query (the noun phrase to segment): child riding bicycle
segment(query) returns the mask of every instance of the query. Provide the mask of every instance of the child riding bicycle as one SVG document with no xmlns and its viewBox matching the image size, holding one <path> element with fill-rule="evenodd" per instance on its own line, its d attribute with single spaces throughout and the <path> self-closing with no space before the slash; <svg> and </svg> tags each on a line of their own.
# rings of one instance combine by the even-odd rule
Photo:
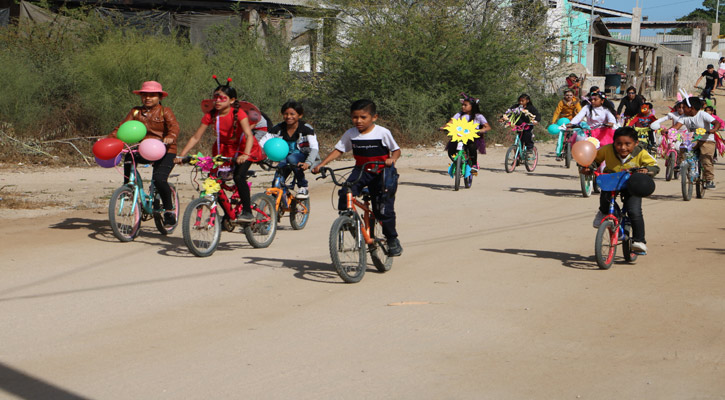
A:
<svg viewBox="0 0 725 400">
<path fill-rule="evenodd" d="M 710 189 L 715 189 L 713 159 L 716 148 L 716 142 L 715 135 L 722 125 L 711 115 L 702 110 L 703 104 L 701 99 L 695 96 L 686 98 L 683 102 L 685 115 L 673 128 L 678 129 L 683 125 L 691 132 L 696 132 L 698 128 L 702 128 L 706 130 L 706 135 L 696 139 L 699 141 L 694 148 L 699 150 L 699 158 L 702 164 L 704 172 L 704 178 L 706 181 L 705 188 Z"/>
<path fill-rule="evenodd" d="M 350 108 L 352 122 L 355 126 L 344 133 L 332 152 L 319 164 L 312 169 L 312 173 L 318 173 L 320 169 L 346 152 L 352 150 L 355 161 L 355 167 L 346 181 L 351 182 L 356 181 L 361 174 L 363 175 L 355 185 L 351 188 L 353 195 L 358 196 L 366 186 L 369 190 L 372 197 L 373 210 L 376 218 L 381 224 L 384 235 L 387 241 L 389 256 L 400 256 L 403 250 L 398 238 L 398 234 L 396 230 L 396 217 L 394 209 L 395 193 L 397 186 L 397 180 L 393 179 L 387 183 L 385 178 L 397 176 L 395 169 L 395 162 L 399 159 L 401 151 L 388 129 L 374 124 L 378 117 L 375 103 L 369 100 L 363 99 L 353 102 Z M 385 161 L 385 168 L 371 168 L 363 171 L 361 166 L 370 161 Z M 338 209 L 343 210 L 347 208 L 347 193 L 343 190 L 339 190 L 339 198 Z"/>
<path fill-rule="evenodd" d="M 486 154 L 486 145 L 483 133 L 488 132 L 491 128 L 485 117 L 480 113 L 479 99 L 469 96 L 461 92 L 462 98 L 460 99 L 461 105 L 461 111 L 453 116 L 451 120 L 463 118 L 467 121 L 475 121 L 478 125 L 478 129 L 479 137 L 468 142 L 464 145 L 471 163 L 471 170 L 474 174 L 478 172 L 477 153 Z M 449 157 L 452 161 L 458 151 L 456 142 L 450 141 L 446 147 Z M 446 130 L 443 127 L 439 130 Z"/>
<path fill-rule="evenodd" d="M 600 148 L 593 163 L 583 170 L 593 170 L 604 161 L 606 165 L 603 173 L 608 173 L 624 171 L 634 168 L 639 168 L 638 172 L 655 175 L 660 171 L 655 159 L 643 148 L 639 145 L 637 132 L 631 127 L 623 127 L 615 130 L 613 143 Z M 638 253 L 646 253 L 645 226 L 642 210 L 642 198 L 632 193 L 629 188 L 625 188 L 620 191 L 624 204 L 627 209 L 632 225 L 632 249 Z M 599 227 L 604 216 L 608 214 L 612 193 L 608 191 L 602 191 L 600 198 L 600 206 L 593 222 L 595 229 Z"/>
<path fill-rule="evenodd" d="M 146 128 L 146 138 L 155 138 L 163 141 L 167 148 L 166 154 L 160 159 L 153 162 L 153 169 L 152 180 L 161 198 L 164 209 L 164 225 L 169 226 L 177 225 L 172 198 L 172 191 L 168 182 L 168 178 L 173 168 L 177 149 L 176 143 L 179 132 L 179 125 L 171 108 L 164 106 L 160 103 L 161 99 L 167 97 L 168 93 L 163 90 L 161 84 L 155 81 L 148 81 L 143 83 L 140 90 L 136 90 L 132 92 L 141 96 L 142 106 L 134 107 L 117 127 L 108 135 L 115 138 L 120 125 L 128 121 L 133 120 L 142 122 Z M 134 156 L 137 164 L 149 162 L 137 154 L 127 153 L 124 160 L 124 183 L 128 182 L 132 169 Z"/>
</svg>

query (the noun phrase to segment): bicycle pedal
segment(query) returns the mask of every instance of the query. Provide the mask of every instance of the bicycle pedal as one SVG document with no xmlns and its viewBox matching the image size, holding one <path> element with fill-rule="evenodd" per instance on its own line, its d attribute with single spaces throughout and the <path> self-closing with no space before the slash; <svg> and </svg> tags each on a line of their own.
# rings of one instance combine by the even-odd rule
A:
<svg viewBox="0 0 725 400">
<path fill-rule="evenodd" d="M 475 176 L 479 175 L 478 174 L 478 171 L 471 171 L 471 174 Z"/>
</svg>

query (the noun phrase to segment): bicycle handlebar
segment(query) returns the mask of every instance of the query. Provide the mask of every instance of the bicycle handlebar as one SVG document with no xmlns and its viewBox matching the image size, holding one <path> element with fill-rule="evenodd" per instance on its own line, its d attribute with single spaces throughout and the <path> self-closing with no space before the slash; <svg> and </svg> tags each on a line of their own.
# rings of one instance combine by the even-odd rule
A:
<svg viewBox="0 0 725 400">
<path fill-rule="evenodd" d="M 359 166 L 353 166 L 349 167 L 345 167 L 336 169 L 332 169 L 328 167 L 320 167 L 319 173 L 322 175 L 316 179 L 322 179 L 326 178 L 329 172 L 331 178 L 333 182 L 336 186 L 351 186 L 355 184 L 362 178 L 363 174 L 360 174 L 357 179 L 351 182 L 346 182 L 348 181 L 342 183 L 338 182 L 335 176 L 335 172 L 344 170 L 351 169 L 358 167 Z M 360 168 L 364 170 L 370 165 L 385 166 L 385 162 L 379 161 L 371 161 L 363 164 Z"/>
</svg>

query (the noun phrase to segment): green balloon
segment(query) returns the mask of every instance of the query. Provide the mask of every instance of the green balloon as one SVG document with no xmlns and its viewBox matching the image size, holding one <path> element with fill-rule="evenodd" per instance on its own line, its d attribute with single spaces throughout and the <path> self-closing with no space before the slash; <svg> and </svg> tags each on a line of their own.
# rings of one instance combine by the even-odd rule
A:
<svg viewBox="0 0 725 400">
<path fill-rule="evenodd" d="M 147 130 L 145 126 L 142 122 L 134 120 L 130 120 L 122 124 L 119 128 L 117 132 L 117 137 L 122 141 L 128 144 L 134 144 L 140 142 L 146 135 Z"/>
</svg>

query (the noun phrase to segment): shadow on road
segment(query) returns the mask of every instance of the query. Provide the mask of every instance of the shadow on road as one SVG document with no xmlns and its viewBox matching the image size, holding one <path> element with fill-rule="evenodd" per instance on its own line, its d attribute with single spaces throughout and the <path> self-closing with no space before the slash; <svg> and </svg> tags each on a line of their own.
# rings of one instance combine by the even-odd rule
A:
<svg viewBox="0 0 725 400">
<path fill-rule="evenodd" d="M 599 270 L 593 255 L 591 256 L 585 257 L 578 254 L 540 250 L 518 249 L 495 249 L 483 248 L 480 250 L 497 253 L 509 254 L 534 258 L 543 258 L 561 261 L 562 265 L 571 268 L 589 270 Z"/>
<path fill-rule="evenodd" d="M 36 400 L 44 399 L 65 400 L 83 400 L 89 398 L 76 394 L 18 370 L 8 366 L 0 361 L 0 390 L 15 396 L 19 399 Z"/>
<path fill-rule="evenodd" d="M 554 189 L 532 188 L 510 187 L 509 191 L 517 193 L 527 193 L 527 192 L 544 194 L 544 195 L 556 197 L 584 198 L 580 190 L 562 189 Z"/>
<path fill-rule="evenodd" d="M 717 253 L 721 255 L 725 255 L 725 249 L 709 248 L 697 248 L 697 250 L 702 250 L 709 251 Z M 721 229 L 723 229 L 722 227 Z"/>
<path fill-rule="evenodd" d="M 250 264 L 275 268 L 287 268 L 295 271 L 294 276 L 299 279 L 317 282 L 339 284 L 345 284 L 339 277 L 332 263 L 325 263 L 313 261 L 296 259 L 286 259 L 263 257 L 243 257 Z M 368 256 L 368 266 L 365 273 L 381 273 L 372 266 Z"/>
<path fill-rule="evenodd" d="M 429 183 L 411 182 L 399 182 L 399 185 L 423 187 L 435 190 L 446 191 L 453 191 L 453 181 L 450 185 L 433 184 Z M 463 187 L 463 185 L 460 186 Z"/>
</svg>

